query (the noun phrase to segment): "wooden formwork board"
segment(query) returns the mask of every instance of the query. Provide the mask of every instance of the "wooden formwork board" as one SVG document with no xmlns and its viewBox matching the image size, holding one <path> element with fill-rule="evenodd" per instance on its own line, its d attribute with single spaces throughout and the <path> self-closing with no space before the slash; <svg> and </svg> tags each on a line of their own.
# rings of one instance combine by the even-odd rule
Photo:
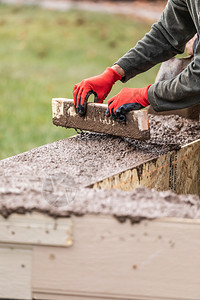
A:
<svg viewBox="0 0 200 300">
<path fill-rule="evenodd" d="M 145 220 L 138 224 L 131 224 L 128 220 L 122 224 L 110 215 L 85 215 L 81 217 L 72 216 L 70 219 L 72 224 L 71 232 L 73 236 L 73 244 L 69 247 L 60 246 L 60 233 L 58 233 L 58 245 L 56 245 L 57 238 L 54 233 L 54 246 L 28 244 L 24 236 L 24 245 L 10 242 L 6 244 L 0 241 L 0 252 L 1 256 L 0 265 L 1 278 L 0 287 L 0 298 L 7 299 L 56 299 L 75 300 L 88 299 L 95 300 L 99 299 L 110 300 L 118 299 L 131 300 L 200 300 L 200 258 L 199 254 L 200 244 L 200 220 L 175 219 L 169 218 L 150 221 Z M 42 214 L 40 218 L 48 222 L 49 218 Z M 20 215 L 21 219 L 25 221 L 27 217 Z M 65 230 L 69 230 L 68 223 Z M 34 223 L 29 231 L 33 230 Z M 12 220 L 12 226 L 16 223 Z M 63 239 L 65 234 L 63 230 Z"/>
<path fill-rule="evenodd" d="M 12 299 L 27 300 L 32 299 L 32 288 L 33 268 L 34 246 L 49 247 L 68 247 L 72 245 L 72 220 L 69 218 L 60 218 L 56 219 L 40 213 L 29 213 L 21 215 L 19 214 L 13 214 L 7 218 L 0 216 L 0 295 L 0 299 Z M 41 260 L 40 262 L 41 268 L 45 271 L 45 266 Z"/>
<path fill-rule="evenodd" d="M 163 155 L 155 159 L 151 160 L 133 168 L 104 179 L 90 186 L 94 188 L 101 188 L 110 189 L 112 188 L 126 190 L 132 190 L 138 187 L 154 188 L 159 191 L 171 190 L 179 194 L 196 194 L 200 196 L 200 139 L 183 147 L 179 150 L 173 151 Z"/>
<path fill-rule="evenodd" d="M 32 249 L 23 245 L 3 244 L 2 245 L 0 240 L 0 299 L 14 299 L 27 300 L 32 299 L 32 287 L 31 289 L 32 281 Z"/>
<path fill-rule="evenodd" d="M 34 214 L 26 214 L 21 217 L 21 215 L 13 214 L 7 219 L 0 215 L 0 239 L 1 243 L 8 243 L 28 245 L 56 246 L 72 246 L 71 226 L 72 226 L 70 218 L 64 218 L 56 219 L 49 217 L 45 217 L 41 214 Z"/>
</svg>

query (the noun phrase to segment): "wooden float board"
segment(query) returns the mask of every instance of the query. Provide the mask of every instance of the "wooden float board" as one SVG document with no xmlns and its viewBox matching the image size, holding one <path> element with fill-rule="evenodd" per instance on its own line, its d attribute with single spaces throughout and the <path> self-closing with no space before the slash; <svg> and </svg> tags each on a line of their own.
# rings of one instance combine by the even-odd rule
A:
<svg viewBox="0 0 200 300">
<path fill-rule="evenodd" d="M 126 124 L 121 123 L 117 121 L 110 117 L 106 116 L 107 105 L 95 103 L 87 103 L 87 111 L 85 116 L 81 117 L 77 114 L 75 109 L 73 100 L 69 99 L 61 98 L 54 98 L 52 101 L 53 125 L 65 127 L 68 128 L 72 128 L 95 132 L 101 133 L 105 133 L 117 136 L 144 140 L 150 138 L 148 111 L 146 110 L 132 111 L 126 114 Z"/>
</svg>

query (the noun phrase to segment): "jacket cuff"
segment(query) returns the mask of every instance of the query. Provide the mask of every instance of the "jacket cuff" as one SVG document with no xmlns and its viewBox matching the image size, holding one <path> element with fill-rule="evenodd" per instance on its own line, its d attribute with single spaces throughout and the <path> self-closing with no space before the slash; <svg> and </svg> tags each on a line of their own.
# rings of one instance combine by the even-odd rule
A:
<svg viewBox="0 0 200 300">
<path fill-rule="evenodd" d="M 121 78 L 121 82 L 125 83 L 126 82 L 134 76 L 130 76 L 129 74 L 129 70 L 130 66 L 129 68 L 126 63 L 123 63 L 125 62 L 121 59 L 118 60 L 118 61 L 114 63 L 114 65 L 118 65 L 124 70 L 125 74 L 125 76 Z"/>
<path fill-rule="evenodd" d="M 148 100 L 150 104 L 156 112 L 157 112 L 161 111 L 157 102 L 155 98 L 154 96 L 153 98 L 153 89 L 154 85 L 151 85 L 148 90 L 147 94 Z"/>
</svg>

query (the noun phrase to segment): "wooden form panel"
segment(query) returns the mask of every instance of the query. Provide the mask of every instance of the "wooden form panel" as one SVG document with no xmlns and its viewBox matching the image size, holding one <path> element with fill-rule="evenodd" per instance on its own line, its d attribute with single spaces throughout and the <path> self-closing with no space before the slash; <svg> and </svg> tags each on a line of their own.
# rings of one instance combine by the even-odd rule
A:
<svg viewBox="0 0 200 300">
<path fill-rule="evenodd" d="M 34 293 L 34 300 L 56 300 L 54 299 L 59 300 L 101 300 L 102 298 L 91 296 L 93 297 L 91 297 L 87 295 L 86 297 L 84 296 L 78 295 L 80 296 L 74 295 L 67 295 L 62 293 L 56 292 L 58 293 L 51 293 L 51 294 L 47 291 L 45 292 L 38 292 Z M 115 300 L 115 298 L 111 299 L 108 300 Z"/>
<path fill-rule="evenodd" d="M 153 188 L 159 191 L 171 190 L 179 194 L 196 194 L 200 196 L 200 139 L 183 147 L 179 150 L 170 152 L 157 158 L 142 164 L 135 168 L 127 170 L 123 172 L 93 184 L 91 187 L 96 188 L 107 188 L 105 189 L 115 188 L 125 190 L 131 190 L 143 186 L 141 187 Z"/>
<path fill-rule="evenodd" d="M 64 247 L 72 245 L 72 230 L 71 226 L 72 226 L 70 218 L 62 218 L 56 219 L 47 216 L 40 213 L 35 213 L 31 214 L 24 214 L 26 215 L 13 214 L 6 219 L 0 215 L 0 243 L 7 243 L 29 245 L 39 245 L 64 246 Z"/>
<path fill-rule="evenodd" d="M 34 251 L 33 272 L 33 294 L 36 299 L 46 299 L 47 295 L 59 295 L 58 299 L 98 299 L 167 300 L 200 300 L 200 257 L 199 253 L 200 245 L 200 220 L 164 219 L 152 221 L 144 221 L 139 224 L 131 225 L 128 221 L 122 224 L 110 216 L 98 216 L 88 215 L 83 217 L 73 217 L 74 229 L 74 243 L 72 247 L 68 248 L 35 247 Z"/>
<path fill-rule="evenodd" d="M 81 117 L 77 114 L 75 109 L 73 100 L 69 99 L 61 98 L 52 99 L 52 104 L 53 122 L 56 126 L 60 126 L 68 128 L 73 128 L 96 132 L 137 139 L 149 139 L 150 135 L 149 124 L 148 112 L 149 111 L 145 110 L 132 111 L 126 114 L 126 124 L 123 124 L 114 120 L 114 119 L 106 116 L 107 105 L 95 103 L 87 103 L 87 112 L 85 116 Z"/>
<path fill-rule="evenodd" d="M 13 247 L 12 245 L 8 246 L 2 246 L 0 243 L 0 299 L 14 299 L 27 300 L 32 299 L 31 276 L 32 278 L 32 250 L 27 248 L 19 247 Z"/>
</svg>

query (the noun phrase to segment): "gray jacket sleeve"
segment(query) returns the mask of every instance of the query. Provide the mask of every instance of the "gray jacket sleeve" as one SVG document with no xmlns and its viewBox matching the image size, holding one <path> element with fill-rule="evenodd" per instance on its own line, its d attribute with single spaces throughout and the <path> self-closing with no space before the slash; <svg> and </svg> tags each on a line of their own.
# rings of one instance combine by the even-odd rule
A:
<svg viewBox="0 0 200 300">
<path fill-rule="evenodd" d="M 122 81 L 125 82 L 136 75 L 149 69 L 158 63 L 165 61 L 179 53 L 183 52 L 187 42 L 197 31 L 185 0 L 169 0 L 167 5 L 158 23 L 154 24 L 151 30 L 142 40 L 138 42 L 136 46 L 129 51 L 120 59 L 115 63 L 122 67 L 126 74 Z M 177 76 L 169 80 L 159 82 L 152 85 L 148 92 L 148 100 L 156 111 L 160 111 L 184 108 L 199 103 L 200 88 L 200 84 L 197 85 L 198 80 L 200 83 L 200 45 L 197 45 L 196 54 L 193 62 L 181 73 Z"/>
</svg>

